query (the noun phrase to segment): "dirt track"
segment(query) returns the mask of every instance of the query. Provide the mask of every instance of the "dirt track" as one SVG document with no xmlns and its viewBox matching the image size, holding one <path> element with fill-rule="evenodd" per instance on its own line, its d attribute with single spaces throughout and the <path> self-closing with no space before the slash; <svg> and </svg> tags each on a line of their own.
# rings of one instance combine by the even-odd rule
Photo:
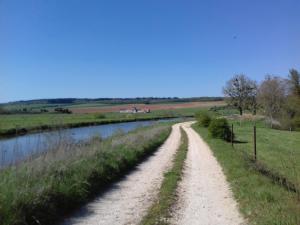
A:
<svg viewBox="0 0 300 225">
<path fill-rule="evenodd" d="M 135 171 L 130 174 L 121 181 L 117 183 L 106 193 L 94 201 L 83 208 L 72 217 L 66 220 L 62 225 L 116 225 L 139 224 L 149 208 L 156 199 L 163 177 L 164 172 L 172 165 L 172 161 L 180 142 L 180 126 L 182 126 L 187 133 L 189 141 L 189 148 L 184 171 L 183 178 L 178 187 L 178 200 L 172 210 L 172 217 L 169 221 L 173 224 L 184 225 L 234 225 L 245 224 L 245 221 L 240 214 L 225 177 L 220 166 L 207 145 L 195 131 L 190 127 L 192 122 L 187 122 L 174 125 L 171 134 L 167 140 L 157 152 L 146 161 L 140 164 Z"/>
<path fill-rule="evenodd" d="M 185 166 L 184 175 L 178 189 L 178 194 L 179 198 L 177 203 L 174 207 L 172 214 L 173 216 L 172 223 L 180 225 L 194 225 L 198 224 L 205 225 L 234 225 L 245 224 L 244 220 L 240 214 L 225 177 L 219 164 L 213 155 L 210 149 L 202 139 L 189 125 L 185 125 L 184 129 L 187 133 L 189 141 L 189 148 Z"/>
<path fill-rule="evenodd" d="M 173 157 L 179 145 L 180 139 L 180 133 L 179 124 L 173 126 L 172 132 L 167 140 L 158 151 L 145 162 L 139 165 L 135 171 L 130 174 L 122 181 L 114 185 L 112 189 L 79 211 L 75 216 L 67 220 L 62 224 L 67 225 L 73 224 L 80 225 L 96 225 L 135 224 L 139 223 L 155 199 L 163 179 L 164 172 L 171 166 Z"/>
</svg>

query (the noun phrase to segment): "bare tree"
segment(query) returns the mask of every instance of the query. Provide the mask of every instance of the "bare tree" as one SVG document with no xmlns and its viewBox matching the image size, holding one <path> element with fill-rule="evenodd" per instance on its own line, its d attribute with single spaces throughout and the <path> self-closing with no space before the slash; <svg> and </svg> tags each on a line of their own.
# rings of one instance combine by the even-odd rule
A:
<svg viewBox="0 0 300 225">
<path fill-rule="evenodd" d="M 231 79 L 227 82 L 226 86 L 223 88 L 223 92 L 229 103 L 231 105 L 235 107 L 239 110 L 240 115 L 242 115 L 244 110 L 247 109 L 255 107 L 254 113 L 256 110 L 256 104 L 257 86 L 256 82 L 252 80 L 243 74 L 239 74 L 241 75 L 236 75 Z"/>
<path fill-rule="evenodd" d="M 274 118 L 278 117 L 282 111 L 285 104 L 287 94 L 286 91 L 286 80 L 283 79 L 278 77 L 268 75 L 265 79 L 261 84 L 258 91 L 258 101 L 259 103 L 262 107 L 266 116 L 268 116 L 272 125 L 274 121 Z"/>
</svg>

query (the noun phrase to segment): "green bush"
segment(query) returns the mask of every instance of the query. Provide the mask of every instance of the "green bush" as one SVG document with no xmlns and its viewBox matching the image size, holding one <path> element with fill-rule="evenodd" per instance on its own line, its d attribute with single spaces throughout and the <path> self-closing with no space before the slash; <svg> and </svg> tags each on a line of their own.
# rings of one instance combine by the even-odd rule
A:
<svg viewBox="0 0 300 225">
<path fill-rule="evenodd" d="M 203 112 L 199 111 L 201 112 L 197 112 L 195 116 L 197 121 L 200 126 L 204 127 L 208 127 L 210 125 L 211 119 L 211 118 L 207 112 Z"/>
<path fill-rule="evenodd" d="M 279 123 L 280 124 L 273 124 L 272 128 L 274 129 L 283 130 L 288 130 L 299 131 L 300 129 L 300 116 L 297 116 L 293 118 L 289 118 L 289 117 L 285 115 L 278 119 Z"/>
<path fill-rule="evenodd" d="M 211 121 L 211 122 L 208 129 L 210 133 L 210 135 L 214 138 L 218 138 L 223 139 L 230 142 L 232 133 L 228 124 L 228 121 L 224 118 L 216 118 Z"/>
<path fill-rule="evenodd" d="M 105 114 L 101 113 L 97 113 L 96 115 L 95 113 L 95 118 L 98 119 L 105 119 L 106 118 Z"/>
<path fill-rule="evenodd" d="M 294 118 L 293 123 L 294 128 L 295 126 L 295 130 L 299 131 L 300 129 L 300 116 L 296 116 L 298 117 Z"/>
</svg>

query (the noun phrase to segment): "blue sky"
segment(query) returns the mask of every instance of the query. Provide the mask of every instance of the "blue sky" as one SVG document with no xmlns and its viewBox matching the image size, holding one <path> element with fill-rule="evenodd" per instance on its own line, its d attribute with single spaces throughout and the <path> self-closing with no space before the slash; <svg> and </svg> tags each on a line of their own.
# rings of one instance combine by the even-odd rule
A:
<svg viewBox="0 0 300 225">
<path fill-rule="evenodd" d="M 300 69 L 300 0 L 209 0 L 204 1 L 180 0 L 118 0 L 84 0 L 0 0 L 0 102 L 24 99 L 67 97 L 109 97 L 168 96 L 188 97 L 193 96 L 222 96 L 222 86 L 235 73 L 244 73 L 250 77 L 259 81 L 267 74 L 272 74 L 286 76 L 290 68 Z"/>
</svg>

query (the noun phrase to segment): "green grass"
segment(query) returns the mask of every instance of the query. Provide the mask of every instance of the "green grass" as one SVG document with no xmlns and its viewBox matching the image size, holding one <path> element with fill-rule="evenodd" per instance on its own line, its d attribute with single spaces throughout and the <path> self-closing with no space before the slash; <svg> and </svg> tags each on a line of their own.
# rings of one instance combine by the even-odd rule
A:
<svg viewBox="0 0 300 225">
<path fill-rule="evenodd" d="M 102 107 L 116 105 L 111 103 L 96 102 L 96 101 L 92 103 L 83 103 L 79 102 L 75 103 L 58 103 L 52 104 L 40 103 L 24 104 L 26 103 L 14 104 L 5 104 L 3 108 L 6 110 L 11 111 L 15 111 L 22 110 L 25 108 L 28 110 L 35 112 L 40 112 L 41 109 L 46 109 L 53 112 L 54 108 L 60 107 L 73 109 L 71 108 L 77 108 L 96 107 Z"/>
<path fill-rule="evenodd" d="M 13 104 L 5 104 L 4 107 L 7 110 L 18 110 L 26 108 L 30 111 L 27 113 L 11 114 L 8 115 L 0 114 L 0 136 L 11 136 L 33 132 L 37 132 L 54 129 L 85 126 L 92 125 L 122 122 L 141 120 L 182 117 L 189 117 L 194 116 L 195 112 L 209 108 L 205 106 L 194 108 L 189 108 L 166 110 L 155 110 L 148 114 L 125 114 L 117 112 L 102 113 L 106 118 L 98 118 L 97 113 L 93 114 L 60 114 L 51 112 L 57 107 L 70 108 L 72 111 L 72 108 L 100 107 L 114 105 L 114 103 L 105 103 L 102 101 L 94 101 L 90 103 L 83 103 L 79 100 L 74 103 L 70 104 L 51 104 L 35 103 L 27 104 L 23 103 Z M 38 113 L 42 109 L 46 109 L 50 110 L 49 113 Z M 30 112 L 37 112 L 35 113 L 29 113 Z M 177 104 L 176 102 L 171 104 Z M 164 102 L 165 104 L 169 102 Z"/>
<path fill-rule="evenodd" d="M 270 178 L 262 174 L 253 167 L 251 162 L 245 158 L 245 154 L 251 154 L 252 150 L 251 137 L 251 122 L 243 122 L 240 128 L 235 122 L 235 133 L 238 140 L 250 142 L 245 144 L 235 144 L 234 150 L 231 146 L 231 144 L 219 139 L 213 139 L 210 137 L 207 129 L 194 125 L 193 127 L 204 139 L 208 143 L 217 159 L 220 163 L 226 175 L 227 179 L 231 186 L 234 196 L 237 200 L 241 211 L 250 224 L 265 225 L 291 225 L 300 224 L 300 205 L 299 196 L 295 193 L 289 191 L 281 185 L 275 182 Z M 263 128 L 263 123 L 259 124 L 258 133 L 260 136 L 258 140 L 258 156 L 261 161 L 270 167 L 270 169 L 278 170 L 291 179 L 293 179 L 292 171 L 295 169 L 287 168 L 283 169 L 280 165 L 282 160 L 287 160 L 291 158 L 284 153 L 288 153 L 291 149 L 295 147 L 299 149 L 299 133 L 289 133 Z M 299 162 L 298 154 L 293 160 Z"/>
<path fill-rule="evenodd" d="M 277 175 L 285 178 L 290 182 L 294 184 L 299 191 L 300 189 L 300 132 L 293 132 L 277 130 L 272 129 L 265 127 L 265 124 L 261 121 L 257 123 L 257 157 L 258 161 L 264 168 Z M 229 121 L 233 122 L 236 138 L 237 141 L 246 142 L 239 144 L 235 144 L 235 149 L 240 152 L 245 152 L 248 156 L 253 158 L 253 127 L 254 123 L 250 121 L 240 123 L 236 121 Z"/>
<path fill-rule="evenodd" d="M 181 143 L 179 149 L 178 149 L 174 159 L 172 168 L 164 174 L 164 179 L 159 192 L 158 199 L 151 207 L 147 214 L 141 223 L 143 225 L 151 225 L 158 224 L 162 225 L 164 224 L 168 224 L 168 218 L 170 217 L 169 213 L 172 205 L 175 201 L 177 185 L 181 178 L 184 162 L 186 158 L 188 147 L 188 141 L 186 133 L 181 129 Z"/>
<path fill-rule="evenodd" d="M 186 117 L 190 116 L 194 116 L 194 113 L 200 110 L 202 110 L 205 108 L 188 108 L 186 109 L 160 110 L 154 111 L 148 114 L 122 114 L 117 112 L 105 113 L 100 113 L 106 117 L 104 118 L 97 118 L 98 113 L 92 114 L 58 114 L 54 113 L 34 114 L 22 114 L 0 115 L 0 136 L 12 136 L 18 134 L 22 134 L 32 132 L 36 132 L 60 128 L 78 127 L 83 126 L 104 124 L 111 123 L 126 122 L 140 120 L 147 120 L 165 118 Z"/>
<path fill-rule="evenodd" d="M 61 143 L 57 148 L 31 160 L 0 171 L 0 225 L 13 225 L 38 224 L 37 221 L 41 224 L 50 225 L 54 224 L 60 217 L 81 205 L 91 198 L 105 187 L 125 174 L 132 169 L 147 156 L 155 151 L 165 140 L 168 136 L 171 130 L 170 125 L 158 125 L 153 127 L 141 128 L 128 134 L 119 134 L 108 139 L 102 140 L 98 138 L 91 139 L 90 142 L 83 144 Z"/>
<path fill-rule="evenodd" d="M 171 118 L 176 117 L 181 115 L 172 113 L 164 112 L 154 112 L 156 113 L 142 114 L 129 114 L 111 113 L 107 113 L 103 114 L 106 118 L 98 118 L 97 114 L 54 114 L 50 113 L 42 114 L 22 114 L 4 115 L 0 115 L 0 136 L 20 134 L 21 133 L 36 132 L 53 129 L 60 128 L 75 127 L 91 125 L 113 123 L 122 122 L 126 122 L 140 120 L 144 120 L 166 118 Z"/>
</svg>

